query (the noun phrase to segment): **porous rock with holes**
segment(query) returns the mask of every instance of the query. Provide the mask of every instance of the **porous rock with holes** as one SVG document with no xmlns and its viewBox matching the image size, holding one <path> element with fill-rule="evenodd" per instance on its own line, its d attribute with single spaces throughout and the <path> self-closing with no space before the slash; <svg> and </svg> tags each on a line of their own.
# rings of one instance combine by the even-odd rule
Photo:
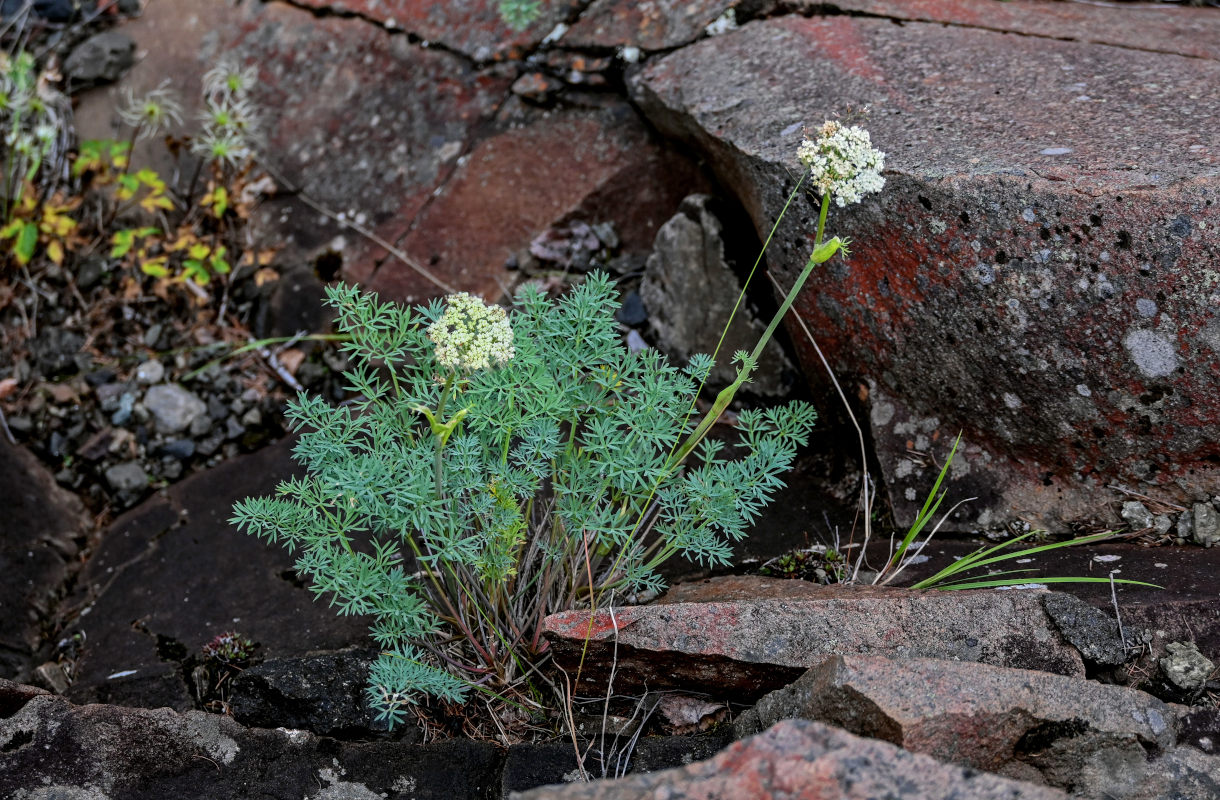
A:
<svg viewBox="0 0 1220 800">
<path fill-rule="evenodd" d="M 1220 16 L 1205 8 L 1086 9 L 1061 3 L 861 2 L 842 4 L 852 15 L 787 14 L 754 22 L 648 62 L 628 84 L 651 122 L 706 154 L 720 180 L 739 197 L 762 234 L 771 227 L 797 178 L 796 148 L 804 132 L 837 113 L 871 109 L 862 121 L 887 157 L 886 188 L 856 207 L 831 211 L 830 232 L 853 239 L 852 256 L 829 264 L 796 304 L 838 373 L 870 397 L 873 438 L 900 522 L 913 518 L 959 430 L 965 438 L 946 485 L 952 498 L 976 498 L 953 517 L 963 529 L 1020 519 L 1062 531 L 1071 522 L 1112 520 L 1110 483 L 1126 481 L 1179 503 L 1198 493 L 1220 493 L 1220 398 L 1214 390 L 1220 355 L 1216 262 L 1220 252 L 1220 134 L 1212 121 L 1220 100 Z M 788 284 L 809 256 L 817 198 L 788 212 L 768 260 Z M 818 381 L 822 366 L 799 334 L 794 337 L 809 380 Z"/>
</svg>

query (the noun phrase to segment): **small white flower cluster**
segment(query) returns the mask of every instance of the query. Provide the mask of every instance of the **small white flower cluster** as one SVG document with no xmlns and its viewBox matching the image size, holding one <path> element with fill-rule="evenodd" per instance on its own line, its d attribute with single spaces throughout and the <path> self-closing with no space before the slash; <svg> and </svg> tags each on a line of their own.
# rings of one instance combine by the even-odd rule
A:
<svg viewBox="0 0 1220 800">
<path fill-rule="evenodd" d="M 885 182 L 880 173 L 884 167 L 885 154 L 872 147 L 869 132 L 857 126 L 844 127 L 835 121 L 827 121 L 819 128 L 817 141 L 804 140 L 797 150 L 798 160 L 810 171 L 815 186 L 822 196 L 831 194 L 839 208 L 860 201 L 863 196 L 880 191 Z"/>
<path fill-rule="evenodd" d="M 440 318 L 427 328 L 427 337 L 436 345 L 436 358 L 443 366 L 470 371 L 489 368 L 494 364 L 502 364 L 514 358 L 513 332 L 505 311 L 501 306 L 487 305 L 478 298 L 464 292 L 447 297 L 448 306 Z"/>
</svg>

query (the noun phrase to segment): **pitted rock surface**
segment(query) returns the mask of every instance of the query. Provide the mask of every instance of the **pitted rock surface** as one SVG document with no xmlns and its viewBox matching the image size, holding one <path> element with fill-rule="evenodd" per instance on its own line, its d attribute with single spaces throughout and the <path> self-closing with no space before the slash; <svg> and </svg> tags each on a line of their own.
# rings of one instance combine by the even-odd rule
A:
<svg viewBox="0 0 1220 800">
<path fill-rule="evenodd" d="M 876 145 L 887 152 L 887 188 L 858 206 L 832 212 L 828 231 L 854 240 L 849 261 L 835 260 L 797 304 L 838 372 L 872 384 L 874 437 L 900 519 L 909 519 L 921 504 L 958 429 L 967 441 L 946 484 L 951 496 L 980 498 L 957 513 L 956 524 L 969 528 L 1015 517 L 1053 526 L 1104 515 L 1102 487 L 1113 481 L 1151 481 L 1171 498 L 1182 494 L 1172 479 L 1184 476 L 1204 491 L 1219 486 L 1220 399 L 1212 389 L 1220 360 L 1220 321 L 1211 302 L 1220 282 L 1212 266 L 1220 252 L 1220 132 L 1206 120 L 1220 99 L 1220 62 L 1211 59 L 972 28 L 847 16 L 785 16 L 753 22 L 648 63 L 629 84 L 646 114 L 664 133 L 683 138 L 708 156 L 719 178 L 743 201 L 759 232 L 766 234 L 791 190 L 801 135 L 835 110 L 872 106 L 866 123 Z M 812 199 L 789 211 L 768 257 L 788 283 L 807 258 L 817 211 Z M 810 380 L 821 372 L 811 346 L 793 336 Z M 1062 4 L 1020 4 L 1019 15 Z"/>
</svg>

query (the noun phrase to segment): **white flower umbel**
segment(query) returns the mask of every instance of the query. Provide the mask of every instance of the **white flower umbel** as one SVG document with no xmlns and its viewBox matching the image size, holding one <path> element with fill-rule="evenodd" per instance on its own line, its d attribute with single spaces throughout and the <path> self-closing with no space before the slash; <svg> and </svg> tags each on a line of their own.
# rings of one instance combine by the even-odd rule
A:
<svg viewBox="0 0 1220 800">
<path fill-rule="evenodd" d="M 880 173 L 884 167 L 885 154 L 872 147 L 869 132 L 857 126 L 844 127 L 835 121 L 827 121 L 821 126 L 817 140 L 804 139 L 797 152 L 798 160 L 808 169 L 815 187 L 822 196 L 831 195 L 839 207 L 858 202 L 866 195 L 880 191 L 885 183 Z"/>
<path fill-rule="evenodd" d="M 471 371 L 490 368 L 494 364 L 503 364 L 514 357 L 513 332 L 503 307 L 488 305 L 478 298 L 464 292 L 447 297 L 447 308 L 439 319 L 427 328 L 427 337 L 436 345 L 436 358 L 442 365 L 453 369 Z"/>
</svg>

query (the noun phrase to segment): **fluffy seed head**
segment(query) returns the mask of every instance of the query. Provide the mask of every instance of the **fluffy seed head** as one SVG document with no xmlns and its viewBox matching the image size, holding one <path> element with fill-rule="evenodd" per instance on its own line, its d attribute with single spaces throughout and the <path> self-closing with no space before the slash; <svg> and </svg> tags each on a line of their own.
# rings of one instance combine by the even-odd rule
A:
<svg viewBox="0 0 1220 800">
<path fill-rule="evenodd" d="M 440 364 L 449 368 L 470 371 L 489 368 L 494 364 L 503 364 L 514 357 L 513 332 L 505 311 L 502 307 L 486 304 L 478 298 L 464 292 L 447 297 L 447 308 L 439 319 L 428 327 L 427 335 L 436 347 L 436 357 Z"/>
<path fill-rule="evenodd" d="M 869 132 L 857 126 L 844 127 L 835 121 L 827 121 L 819 128 L 817 140 L 804 139 L 797 152 L 798 160 L 809 170 L 815 187 L 823 196 L 831 194 L 839 208 L 860 201 L 864 195 L 880 191 L 885 182 L 880 173 L 884 167 L 885 154 L 872 147 Z"/>
</svg>

